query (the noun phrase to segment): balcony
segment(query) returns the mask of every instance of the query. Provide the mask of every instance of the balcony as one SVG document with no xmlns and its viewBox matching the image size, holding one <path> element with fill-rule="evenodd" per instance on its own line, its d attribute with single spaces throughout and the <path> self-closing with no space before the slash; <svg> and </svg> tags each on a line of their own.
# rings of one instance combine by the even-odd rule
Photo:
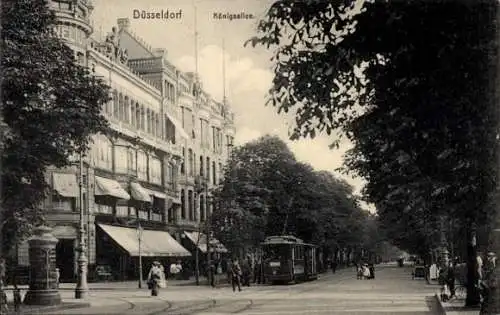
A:
<svg viewBox="0 0 500 315">
<path fill-rule="evenodd" d="M 127 123 L 121 121 L 115 118 L 111 115 L 107 113 L 103 113 L 106 118 L 110 124 L 111 129 L 116 131 L 129 137 L 134 138 L 140 137 L 143 142 L 151 146 L 162 150 L 173 155 L 178 156 L 182 156 L 182 151 L 180 145 L 167 142 L 141 130 L 139 130 L 133 126 Z"/>
</svg>

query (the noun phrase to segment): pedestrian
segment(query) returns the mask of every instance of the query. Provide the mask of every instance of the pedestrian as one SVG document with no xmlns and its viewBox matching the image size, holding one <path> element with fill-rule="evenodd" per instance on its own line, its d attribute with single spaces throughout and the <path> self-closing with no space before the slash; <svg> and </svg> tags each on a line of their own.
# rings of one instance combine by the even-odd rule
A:
<svg viewBox="0 0 500 315">
<path fill-rule="evenodd" d="M 375 273 L 374 264 L 372 263 L 370 263 L 368 267 L 369 267 L 369 279 L 375 279 Z"/>
<path fill-rule="evenodd" d="M 159 292 L 160 284 L 164 276 L 162 276 L 161 265 L 158 261 L 153 262 L 153 263 L 148 275 L 147 281 L 148 285 L 148 288 L 151 289 L 151 295 L 153 296 L 157 296 Z"/>
<path fill-rule="evenodd" d="M 210 283 L 211 287 L 215 288 L 216 287 L 215 283 L 216 267 L 217 261 L 213 260 L 208 267 L 208 275 L 210 278 Z"/>
<path fill-rule="evenodd" d="M 261 284 L 261 263 L 260 259 L 255 263 L 254 268 L 254 272 L 253 283 Z"/>
<path fill-rule="evenodd" d="M 370 271 L 368 267 L 368 265 L 366 262 L 363 266 L 363 278 L 365 279 L 369 279 L 370 275 Z"/>
<path fill-rule="evenodd" d="M 337 266 L 337 262 L 336 259 L 333 259 L 331 264 L 332 272 L 333 273 L 337 272 L 336 271 Z"/>
<path fill-rule="evenodd" d="M 231 284 L 232 282 L 232 265 L 230 259 L 226 260 L 226 266 L 227 280 L 228 284 Z"/>
<path fill-rule="evenodd" d="M 237 259 L 234 259 L 231 265 L 231 280 L 233 292 L 235 292 L 236 286 L 237 286 L 239 291 L 241 291 L 241 280 L 242 272 L 241 268 Z"/>
<path fill-rule="evenodd" d="M 242 285 L 245 286 L 250 286 L 250 278 L 251 268 L 249 262 L 246 260 L 244 260 L 242 266 Z"/>
</svg>

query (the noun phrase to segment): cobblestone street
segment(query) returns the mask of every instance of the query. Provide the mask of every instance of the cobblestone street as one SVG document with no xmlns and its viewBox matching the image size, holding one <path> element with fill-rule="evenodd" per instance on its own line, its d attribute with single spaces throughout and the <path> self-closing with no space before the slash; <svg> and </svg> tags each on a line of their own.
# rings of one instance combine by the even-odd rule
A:
<svg viewBox="0 0 500 315">
<path fill-rule="evenodd" d="M 259 286 L 245 287 L 242 292 L 234 292 L 229 288 L 212 289 L 205 287 L 186 286 L 182 287 L 170 287 L 162 291 L 158 298 L 149 297 L 147 290 L 136 290 L 94 291 L 92 299 L 98 299 L 91 308 L 81 309 L 60 310 L 45 314 L 186 314 L 255 314 L 345 314 L 439 314 L 434 296 L 436 286 L 428 285 L 422 280 L 411 280 L 410 269 L 391 266 L 377 266 L 376 280 L 356 280 L 353 268 L 339 270 L 336 274 L 324 273 L 318 281 L 287 286 Z"/>
</svg>

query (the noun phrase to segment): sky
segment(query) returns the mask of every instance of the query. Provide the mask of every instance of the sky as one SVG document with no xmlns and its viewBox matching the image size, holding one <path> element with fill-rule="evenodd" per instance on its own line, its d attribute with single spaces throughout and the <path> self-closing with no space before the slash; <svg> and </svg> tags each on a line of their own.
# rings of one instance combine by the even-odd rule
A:
<svg viewBox="0 0 500 315">
<path fill-rule="evenodd" d="M 273 1 L 264 0 L 93 0 L 94 10 L 91 16 L 93 21 L 95 34 L 105 36 L 117 22 L 117 18 L 129 18 L 131 30 L 140 37 L 153 48 L 166 48 L 169 61 L 183 71 L 195 71 L 195 29 L 198 29 L 198 71 L 204 89 L 219 102 L 224 94 L 223 73 L 223 60 L 225 61 L 226 85 L 226 96 L 235 114 L 237 132 L 235 138 L 236 144 L 243 144 L 266 134 L 277 135 L 287 143 L 299 161 L 311 164 L 315 169 L 331 171 L 352 185 L 358 194 L 364 183 L 362 179 L 340 174 L 335 170 L 342 165 L 343 155 L 352 145 L 347 141 L 342 141 L 339 149 L 329 149 L 328 145 L 336 139 L 331 136 L 319 135 L 314 139 L 288 140 L 288 134 L 294 122 L 291 115 L 277 114 L 276 108 L 265 105 L 273 77 L 271 57 L 274 52 L 263 47 L 244 47 L 244 42 L 255 35 L 259 19 L 263 18 Z M 175 13 L 178 18 L 159 19 L 133 18 L 140 12 L 163 12 Z M 226 20 L 215 19 L 213 15 L 219 13 L 244 14 L 252 14 L 254 19 Z M 364 208 L 374 213 L 374 207 L 364 204 Z"/>
</svg>

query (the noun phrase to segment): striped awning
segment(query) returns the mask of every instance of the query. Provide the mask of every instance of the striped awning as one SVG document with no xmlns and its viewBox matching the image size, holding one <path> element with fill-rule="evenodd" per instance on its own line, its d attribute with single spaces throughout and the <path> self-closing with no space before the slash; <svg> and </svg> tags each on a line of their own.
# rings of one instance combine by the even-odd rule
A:
<svg viewBox="0 0 500 315">
<path fill-rule="evenodd" d="M 114 180 L 96 176 L 95 178 L 96 182 L 95 189 L 95 195 L 100 196 L 111 196 L 120 199 L 129 200 L 130 196 L 122 187 L 118 182 Z"/>
<path fill-rule="evenodd" d="M 64 197 L 70 197 L 77 198 L 79 195 L 79 184 L 78 186 L 76 175 L 71 173 L 52 173 L 53 181 L 53 189 L 57 191 L 58 194 Z"/>
<path fill-rule="evenodd" d="M 154 230 L 149 230 L 115 226 L 102 224 L 97 225 L 121 247 L 133 257 L 139 256 L 139 245 L 140 245 L 141 256 L 150 257 L 182 257 L 191 256 L 191 254 L 166 231 Z M 139 237 L 141 238 L 141 242 L 139 243 Z"/>
</svg>

